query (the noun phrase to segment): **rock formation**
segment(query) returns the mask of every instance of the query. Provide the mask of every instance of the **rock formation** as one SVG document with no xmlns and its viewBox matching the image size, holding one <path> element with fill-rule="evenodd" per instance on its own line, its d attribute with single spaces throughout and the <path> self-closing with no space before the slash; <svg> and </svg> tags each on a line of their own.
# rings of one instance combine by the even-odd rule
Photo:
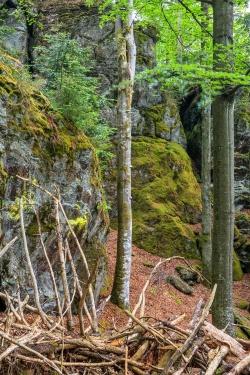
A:
<svg viewBox="0 0 250 375">
<path fill-rule="evenodd" d="M 22 292 L 32 294 L 32 285 L 23 248 L 23 244 L 20 227 L 19 198 L 23 197 L 25 227 L 32 264 L 37 278 L 40 291 L 47 305 L 53 307 L 54 303 L 53 287 L 42 249 L 36 217 L 34 210 L 38 213 L 41 223 L 42 237 L 50 260 L 55 273 L 59 291 L 62 291 L 62 286 L 57 248 L 57 241 L 55 217 L 55 210 L 53 199 L 41 189 L 34 187 L 31 183 L 20 180 L 17 175 L 27 178 L 53 194 L 60 192 L 62 203 L 71 224 L 75 231 L 87 257 L 91 270 L 99 261 L 96 282 L 96 294 L 98 294 L 104 277 L 106 260 L 105 253 L 105 242 L 108 226 L 108 217 L 105 206 L 105 202 L 101 184 L 98 162 L 95 151 L 87 138 L 72 125 L 65 123 L 61 116 L 53 112 L 47 99 L 20 75 L 17 61 L 3 54 L 0 66 L 0 204 L 1 211 L 0 220 L 0 248 L 18 235 L 18 239 L 12 247 L 1 259 L 1 289 L 17 289 L 19 284 Z M 68 238 L 70 248 L 82 281 L 86 278 L 86 272 L 83 268 L 80 255 L 74 240 L 70 234 L 64 218 L 61 213 L 62 239 Z M 73 285 L 72 269 L 67 261 L 66 270 Z"/>
</svg>

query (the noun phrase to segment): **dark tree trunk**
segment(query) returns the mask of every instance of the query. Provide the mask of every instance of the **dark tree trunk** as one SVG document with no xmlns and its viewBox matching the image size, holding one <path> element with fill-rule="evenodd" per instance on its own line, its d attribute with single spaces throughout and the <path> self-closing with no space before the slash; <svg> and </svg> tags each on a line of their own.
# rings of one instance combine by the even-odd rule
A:
<svg viewBox="0 0 250 375">
<path fill-rule="evenodd" d="M 219 329 L 225 329 L 229 334 L 233 334 L 232 282 L 232 265 L 234 222 L 234 115 L 233 111 L 234 107 L 233 98 L 222 94 L 216 97 L 213 104 L 213 136 L 214 150 L 213 154 L 214 158 L 214 212 L 213 235 L 212 274 L 213 283 L 218 286 L 212 311 L 213 318 L 213 322 Z M 230 47 L 233 41 L 233 0 L 213 0 L 214 14 L 214 70 L 219 71 L 232 71 L 232 55 L 230 51 Z"/>
</svg>

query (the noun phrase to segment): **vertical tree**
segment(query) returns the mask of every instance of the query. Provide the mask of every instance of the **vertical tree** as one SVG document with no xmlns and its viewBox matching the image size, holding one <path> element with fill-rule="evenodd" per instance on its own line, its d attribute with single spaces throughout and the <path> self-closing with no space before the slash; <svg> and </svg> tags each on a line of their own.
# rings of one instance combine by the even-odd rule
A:
<svg viewBox="0 0 250 375">
<path fill-rule="evenodd" d="M 202 186 L 201 190 L 202 196 L 202 242 L 201 246 L 203 267 L 205 276 L 211 280 L 212 245 L 212 237 L 211 239 L 212 224 L 211 189 L 211 134 L 212 130 L 211 119 L 211 106 L 209 94 L 210 93 L 204 92 L 202 94 L 205 101 L 206 102 L 202 110 L 202 121 L 201 125 L 202 129 L 202 159 L 201 174 Z M 201 2 L 201 9 L 203 18 L 202 27 L 201 54 L 201 64 L 206 65 L 206 61 L 208 56 L 208 37 L 209 37 L 205 31 L 207 29 L 209 22 L 209 4 Z"/>
<path fill-rule="evenodd" d="M 117 111 L 118 138 L 117 157 L 117 191 L 118 223 L 117 255 L 116 264 L 115 275 L 112 293 L 112 301 L 120 307 L 125 308 L 129 306 L 129 294 L 131 266 L 132 236 L 132 220 L 131 197 L 131 110 L 136 60 L 136 47 L 134 39 L 134 32 L 133 28 L 134 18 L 133 0 L 127 0 L 126 14 L 124 17 L 118 16 L 115 27 L 118 63 L 118 88 Z"/>
<path fill-rule="evenodd" d="M 217 291 L 212 311 L 213 318 L 213 322 L 217 327 L 222 329 L 226 328 L 227 332 L 233 334 L 232 286 L 232 260 L 234 225 L 234 118 L 234 104 L 233 95 L 229 95 L 225 89 L 215 99 L 213 103 L 213 135 L 214 149 L 213 153 L 214 159 L 214 211 L 213 234 L 212 277 L 213 283 L 218 285 Z M 214 56 L 214 70 L 228 72 L 232 71 L 232 53 L 233 31 L 233 1 L 219 0 L 213 0 L 214 13 L 213 18 Z"/>
</svg>

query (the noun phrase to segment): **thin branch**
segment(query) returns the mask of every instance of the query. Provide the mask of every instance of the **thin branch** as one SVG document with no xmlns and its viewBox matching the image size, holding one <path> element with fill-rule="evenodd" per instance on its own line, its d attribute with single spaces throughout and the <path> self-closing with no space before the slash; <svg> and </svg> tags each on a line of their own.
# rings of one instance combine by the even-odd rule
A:
<svg viewBox="0 0 250 375">
<path fill-rule="evenodd" d="M 42 363 L 45 363 L 51 367 L 59 374 L 63 375 L 61 371 L 56 365 L 53 361 L 49 360 L 48 358 L 36 351 L 30 348 L 21 342 L 17 340 L 16 340 L 3 332 L 3 331 L 0 330 L 0 335 L 1 337 L 15 345 L 16 345 L 26 350 L 32 354 L 36 356 L 44 362 Z"/>
<path fill-rule="evenodd" d="M 164 11 L 163 2 L 162 0 L 161 2 L 161 8 L 162 14 L 170 29 L 174 34 L 176 37 L 180 45 L 185 49 L 189 48 L 187 47 L 189 46 L 184 45 L 181 39 L 176 31 L 168 19 Z"/>
<path fill-rule="evenodd" d="M 194 13 L 182 0 L 178 0 L 178 1 L 187 11 L 187 12 L 191 14 L 193 18 L 196 22 L 201 28 L 204 32 L 208 34 L 212 39 L 213 37 L 213 35 L 205 28 L 204 28 L 202 24 Z"/>
<path fill-rule="evenodd" d="M 46 315 L 42 309 L 40 302 L 39 293 L 36 277 L 34 272 L 30 257 L 27 241 L 25 229 L 23 213 L 23 207 L 22 198 L 20 198 L 20 219 L 21 229 L 23 241 L 24 249 L 26 257 L 27 263 L 30 273 L 32 281 L 34 292 L 35 302 L 38 310 L 43 322 L 50 328 L 50 324 L 47 319 Z"/>
<path fill-rule="evenodd" d="M 220 364 L 224 358 L 228 353 L 229 351 L 229 347 L 226 345 L 222 345 L 218 352 L 210 363 L 206 372 L 205 375 L 214 375 L 216 372 Z"/>
<path fill-rule="evenodd" d="M 18 237 L 13 238 L 8 244 L 6 244 L 0 252 L 0 258 L 7 252 L 16 241 Z"/>
<path fill-rule="evenodd" d="M 63 244 L 61 228 L 59 212 L 59 203 L 58 205 L 59 200 L 55 200 L 55 208 L 56 214 L 55 212 L 56 224 L 56 232 L 58 244 L 58 251 L 60 263 L 61 271 L 61 275 L 64 293 L 65 301 L 67 312 L 67 325 L 69 330 L 73 329 L 73 324 L 71 308 L 70 303 L 70 295 L 65 265 L 66 256 L 64 254 L 63 248 Z"/>
<path fill-rule="evenodd" d="M 38 227 L 38 231 L 41 244 L 43 252 L 49 268 L 51 278 L 54 291 L 56 299 L 57 306 L 58 308 L 58 312 L 61 317 L 62 314 L 62 309 L 60 301 L 58 289 L 56 283 L 54 272 L 49 258 L 47 254 L 46 248 L 42 237 L 42 232 L 40 218 L 38 212 L 34 209 L 35 214 L 36 216 Z"/>
</svg>

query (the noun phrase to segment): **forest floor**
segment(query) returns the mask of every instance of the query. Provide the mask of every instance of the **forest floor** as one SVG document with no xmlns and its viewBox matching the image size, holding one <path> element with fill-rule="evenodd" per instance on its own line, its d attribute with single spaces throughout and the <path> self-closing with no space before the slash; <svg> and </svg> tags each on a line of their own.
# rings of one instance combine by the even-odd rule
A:
<svg viewBox="0 0 250 375">
<path fill-rule="evenodd" d="M 175 267 L 178 265 L 185 265 L 184 261 L 174 259 L 160 266 L 156 272 L 149 285 L 146 294 L 146 302 L 145 315 L 157 319 L 168 320 L 172 320 L 185 313 L 185 318 L 182 324 L 185 327 L 191 319 L 195 308 L 200 299 L 207 300 L 210 293 L 209 289 L 200 283 L 194 286 L 194 291 L 192 295 L 185 295 L 166 282 L 166 277 L 175 273 Z M 133 245 L 131 285 L 131 290 L 130 294 L 131 302 L 131 309 L 133 309 L 137 302 L 143 287 L 154 267 L 162 258 L 151 254 Z M 118 308 L 109 301 L 100 317 L 100 325 L 105 329 L 116 327 L 121 327 L 128 322 L 128 317 Z M 108 273 L 109 277 L 107 290 L 105 292 L 105 296 L 110 295 L 115 267 L 117 231 L 111 231 L 108 238 Z M 234 302 L 241 300 L 250 300 L 250 274 L 245 274 L 242 280 L 234 283 Z M 200 262 L 194 260 L 189 263 L 193 265 Z M 249 317 L 250 313 L 244 312 L 240 312 Z"/>
</svg>

